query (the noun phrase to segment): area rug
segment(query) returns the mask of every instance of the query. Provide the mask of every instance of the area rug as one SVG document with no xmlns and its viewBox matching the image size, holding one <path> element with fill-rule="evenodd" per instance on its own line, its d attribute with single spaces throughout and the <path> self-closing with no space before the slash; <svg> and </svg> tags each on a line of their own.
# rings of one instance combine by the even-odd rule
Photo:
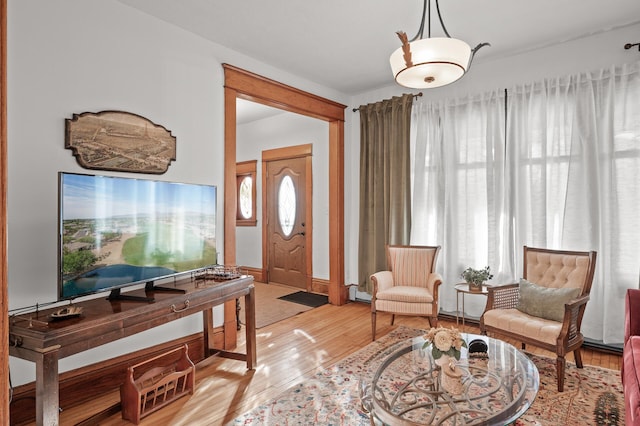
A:
<svg viewBox="0 0 640 426">
<path fill-rule="evenodd" d="M 256 328 L 261 328 L 274 323 L 312 309 L 312 307 L 279 299 L 282 296 L 296 292 L 297 290 L 290 287 L 286 287 L 275 284 L 270 284 L 255 282 L 256 314 Z M 240 319 L 243 324 L 245 315 L 244 312 L 244 298 L 240 298 Z"/>
<path fill-rule="evenodd" d="M 537 356 L 528 354 L 538 368 L 540 379 L 540 387 L 534 403 L 516 423 L 518 426 L 577 425 L 625 425 L 624 411 L 625 407 L 623 391 L 619 371 L 587 366 L 579 370 L 573 363 L 567 363 L 565 378 L 564 393 L 557 392 L 556 370 L 555 359 Z"/>
<path fill-rule="evenodd" d="M 281 300 L 292 302 L 315 308 L 324 305 L 328 303 L 328 296 L 324 295 L 316 294 L 303 291 L 299 291 L 294 293 L 293 293 L 279 297 L 280 301 Z"/>
<path fill-rule="evenodd" d="M 279 396 L 257 407 L 228 423 L 228 425 L 268 425 L 277 426 L 300 425 L 354 425 L 370 426 L 369 418 L 361 409 L 358 385 L 360 377 L 371 377 L 381 360 L 402 345 L 403 340 L 423 334 L 424 331 L 400 326 L 395 330 L 330 367 L 317 373 L 304 382 L 287 390 Z M 590 367 L 578 369 L 571 363 L 567 363 L 564 393 L 558 393 L 555 372 L 555 360 L 533 355 L 529 355 L 538 368 L 540 375 L 540 389 L 532 406 L 517 422 L 517 426 L 596 425 L 624 425 L 624 401 L 619 371 Z"/>
</svg>

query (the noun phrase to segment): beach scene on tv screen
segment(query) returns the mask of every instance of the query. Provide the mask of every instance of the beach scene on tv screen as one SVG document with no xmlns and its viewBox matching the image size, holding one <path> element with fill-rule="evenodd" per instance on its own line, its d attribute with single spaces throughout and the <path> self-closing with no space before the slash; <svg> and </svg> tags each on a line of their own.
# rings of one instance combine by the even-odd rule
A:
<svg viewBox="0 0 640 426">
<path fill-rule="evenodd" d="M 174 183 L 136 179 L 70 174 L 62 174 L 61 186 L 61 272 L 62 279 L 61 298 L 67 298 L 100 291 L 136 282 L 142 282 L 216 264 L 215 220 L 216 202 L 216 188 L 212 186 Z"/>
</svg>

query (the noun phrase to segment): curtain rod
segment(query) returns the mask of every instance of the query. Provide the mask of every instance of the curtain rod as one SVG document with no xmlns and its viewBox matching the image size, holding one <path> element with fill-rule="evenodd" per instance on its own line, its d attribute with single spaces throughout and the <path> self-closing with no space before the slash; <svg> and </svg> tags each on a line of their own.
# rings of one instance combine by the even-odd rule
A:
<svg viewBox="0 0 640 426">
<path fill-rule="evenodd" d="M 423 95 L 423 93 L 421 92 L 418 93 L 413 95 L 414 99 L 416 99 L 418 97 L 422 97 Z M 354 112 L 358 112 L 360 108 L 359 107 L 357 108 L 353 108 L 352 111 Z"/>
</svg>

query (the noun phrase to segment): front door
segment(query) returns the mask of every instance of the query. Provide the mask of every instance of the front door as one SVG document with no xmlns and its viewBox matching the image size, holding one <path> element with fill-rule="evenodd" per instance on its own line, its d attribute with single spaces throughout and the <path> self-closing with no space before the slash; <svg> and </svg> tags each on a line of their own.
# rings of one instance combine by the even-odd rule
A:
<svg viewBox="0 0 640 426">
<path fill-rule="evenodd" d="M 270 281 L 288 285 L 308 290 L 307 257 L 306 243 L 307 239 L 306 209 L 307 205 L 307 158 L 301 157 L 267 162 L 267 202 L 268 270 Z"/>
</svg>

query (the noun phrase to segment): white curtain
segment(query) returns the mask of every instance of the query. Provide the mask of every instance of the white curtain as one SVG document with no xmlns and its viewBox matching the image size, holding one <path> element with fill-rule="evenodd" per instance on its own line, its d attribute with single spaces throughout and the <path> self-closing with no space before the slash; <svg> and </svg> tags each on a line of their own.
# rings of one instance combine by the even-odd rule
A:
<svg viewBox="0 0 640 426">
<path fill-rule="evenodd" d="M 414 105 L 412 118 L 413 152 L 414 159 L 411 244 L 442 245 L 437 265 L 437 271 L 442 274 L 445 285 L 441 286 L 440 303 L 443 310 L 451 312 L 456 310 L 456 296 L 453 284 L 464 281 L 459 276 L 466 267 L 482 268 L 490 264 L 492 271 L 510 274 L 510 269 L 502 267 L 504 252 L 502 241 L 504 191 L 504 101 L 502 92 L 494 91 L 477 97 L 431 103 L 422 102 Z M 479 305 L 480 300 L 468 299 L 465 304 L 472 315 L 479 316 L 484 305 Z"/>
<path fill-rule="evenodd" d="M 491 266 L 495 284 L 512 282 L 522 275 L 522 247 L 526 245 L 547 248 L 598 252 L 596 272 L 582 327 L 584 336 L 607 343 L 621 343 L 623 336 L 624 294 L 627 288 L 637 288 L 640 267 L 640 62 L 590 73 L 585 73 L 518 86 L 508 90 L 506 104 L 502 91 L 494 91 L 474 98 L 415 104 L 412 117 L 413 155 L 414 157 L 411 244 L 441 244 L 442 250 L 437 269 L 443 276 L 441 306 L 444 311 L 456 311 L 456 295 L 452 285 L 461 281 L 459 275 L 464 268 Z M 475 300 L 467 301 L 467 314 L 480 316 L 485 302 Z"/>
<path fill-rule="evenodd" d="M 624 295 L 627 288 L 637 287 L 640 263 L 640 143 L 640 63 L 548 80 L 513 88 L 508 94 L 507 139 L 510 215 L 514 217 L 514 239 L 518 249 L 524 245 L 571 250 L 595 250 L 598 254 L 594 281 L 582 326 L 585 336 L 608 343 L 621 343 L 623 338 Z M 522 256 L 517 256 L 517 270 L 521 271 Z"/>
</svg>

